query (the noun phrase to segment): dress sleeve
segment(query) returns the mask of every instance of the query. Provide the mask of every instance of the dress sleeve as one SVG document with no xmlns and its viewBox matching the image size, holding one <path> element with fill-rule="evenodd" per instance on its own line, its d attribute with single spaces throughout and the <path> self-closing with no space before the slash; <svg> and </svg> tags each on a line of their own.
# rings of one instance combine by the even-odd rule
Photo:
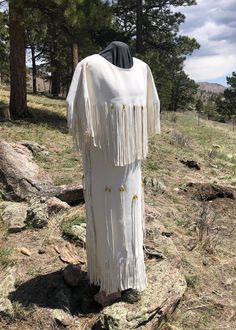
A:
<svg viewBox="0 0 236 330">
<path fill-rule="evenodd" d="M 150 67 L 147 64 L 147 124 L 148 138 L 157 133 L 160 134 L 160 102 L 154 80 Z"/>
<path fill-rule="evenodd" d="M 81 152 L 87 139 L 88 138 L 93 136 L 92 122 L 91 117 L 91 109 L 89 96 L 87 82 L 87 77 L 86 70 L 87 66 L 85 62 L 81 61 L 77 65 L 73 75 L 66 101 L 67 117 L 67 121 L 69 132 L 72 136 L 73 140 L 73 145 L 77 151 Z"/>
</svg>

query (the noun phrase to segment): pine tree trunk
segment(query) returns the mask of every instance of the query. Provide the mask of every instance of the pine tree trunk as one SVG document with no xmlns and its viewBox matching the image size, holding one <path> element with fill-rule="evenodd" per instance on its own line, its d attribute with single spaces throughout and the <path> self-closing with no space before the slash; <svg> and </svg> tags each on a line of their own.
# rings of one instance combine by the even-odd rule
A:
<svg viewBox="0 0 236 330">
<path fill-rule="evenodd" d="M 78 45 L 77 43 L 73 43 L 73 71 L 74 71 L 79 61 L 78 58 Z"/>
<path fill-rule="evenodd" d="M 143 47 L 143 43 L 142 26 L 142 18 L 143 14 L 142 13 L 143 5 L 143 1 L 141 0 L 136 0 L 136 36 L 136 52 L 138 53 L 142 53 Z"/>
<path fill-rule="evenodd" d="M 51 47 L 50 52 L 50 58 L 52 71 L 51 72 L 51 93 L 52 95 L 57 97 L 60 93 L 60 74 L 59 70 L 60 64 L 57 59 L 56 57 L 57 51 L 56 42 L 54 42 Z"/>
<path fill-rule="evenodd" d="M 31 45 L 31 49 L 32 63 L 32 78 L 33 90 L 33 94 L 37 94 L 36 76 L 37 72 L 36 66 L 35 49 L 33 45 Z"/>
<path fill-rule="evenodd" d="M 23 6 L 15 1 L 11 0 L 9 2 L 9 23 L 10 45 L 10 113 L 13 118 L 23 118 L 29 115 L 27 108 L 26 79 L 25 49 L 25 33 L 23 17 Z"/>
</svg>

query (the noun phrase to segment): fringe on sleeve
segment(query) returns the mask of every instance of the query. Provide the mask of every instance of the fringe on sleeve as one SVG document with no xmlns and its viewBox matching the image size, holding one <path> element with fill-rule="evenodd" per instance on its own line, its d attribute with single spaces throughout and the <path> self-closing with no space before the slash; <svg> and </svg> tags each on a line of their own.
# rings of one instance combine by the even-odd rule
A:
<svg viewBox="0 0 236 330">
<path fill-rule="evenodd" d="M 160 129 L 160 102 L 154 80 L 150 67 L 147 64 L 147 127 L 148 137 L 150 137 L 154 135 L 155 134 L 160 134 L 161 130 Z"/>
<path fill-rule="evenodd" d="M 88 92 L 87 80 L 86 69 L 86 63 L 80 62 L 77 66 L 74 73 L 68 94 L 66 99 L 67 117 L 67 121 L 69 132 L 72 136 L 73 146 L 76 151 L 82 152 L 85 146 L 85 143 L 89 138 L 94 136 L 93 128 L 92 123 L 90 102 Z"/>
</svg>

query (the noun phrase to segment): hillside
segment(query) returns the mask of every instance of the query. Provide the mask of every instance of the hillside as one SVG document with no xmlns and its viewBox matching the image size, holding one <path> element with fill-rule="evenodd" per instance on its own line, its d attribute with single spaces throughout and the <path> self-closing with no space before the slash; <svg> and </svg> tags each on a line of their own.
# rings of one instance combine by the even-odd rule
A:
<svg viewBox="0 0 236 330">
<path fill-rule="evenodd" d="M 219 94 L 223 93 L 226 88 L 226 87 L 220 84 L 216 83 L 200 82 L 196 83 L 199 85 L 199 90 L 206 93 L 215 94 Z"/>
<path fill-rule="evenodd" d="M 193 113 L 179 113 L 175 114 L 162 114 L 161 134 L 150 139 L 149 157 L 143 162 L 143 177 L 153 178 L 161 183 L 165 188 L 157 191 L 147 190 L 145 196 L 146 205 L 156 217 L 146 219 L 147 228 L 155 233 L 157 221 L 161 222 L 172 239 L 178 252 L 181 270 L 187 281 L 187 290 L 172 316 L 160 329 L 165 330 L 216 330 L 236 328 L 235 300 L 235 289 L 236 235 L 235 231 L 236 215 L 236 132 L 232 132 L 229 126 L 201 120 L 200 127 Z M 28 95 L 28 103 L 33 116 L 31 120 L 19 120 L 7 123 L 0 123 L 0 138 L 8 142 L 17 142 L 21 140 L 31 140 L 44 146 L 48 154 L 35 156 L 34 159 L 40 167 L 49 173 L 56 184 L 81 184 L 83 174 L 81 157 L 72 151 L 72 141 L 67 129 L 64 102 L 43 97 Z M 52 247 L 67 242 L 71 229 L 69 225 L 85 216 L 84 205 L 77 205 L 51 218 L 47 227 L 40 229 L 28 228 L 20 232 L 8 234 L 4 226 L 0 226 L 0 275 L 6 266 L 16 265 L 19 269 L 16 281 L 18 287 L 32 289 L 34 283 L 40 280 L 41 276 L 51 276 L 65 265 Z M 62 329 L 51 318 L 46 307 L 40 305 L 42 292 L 33 292 L 35 302 L 28 305 L 18 302 L 14 304 L 15 316 L 11 318 L 0 316 L 0 328 L 9 330 L 22 329 Z M 88 308 L 85 301 L 84 309 L 78 316 L 79 325 L 68 329 L 92 329 L 92 325 L 97 316 L 97 311 L 87 312 Z M 9 91 L 0 91 L 0 102 L 7 103 L 9 98 Z M 84 260 L 84 249 L 71 242 L 82 260 Z M 16 250 L 23 245 L 28 248 L 32 255 L 25 255 Z M 56 287 L 47 294 L 52 300 L 58 298 Z M 37 253 L 38 249 L 43 247 L 45 252 L 41 254 Z M 156 329 L 155 326 L 148 328 L 144 325 L 140 329 Z M 66 296 L 60 296 L 61 300 L 66 301 Z M 169 257 L 169 251 L 166 251 L 165 257 Z M 21 295 L 23 302 L 27 296 Z M 47 289 L 46 284 L 42 291 Z"/>
</svg>

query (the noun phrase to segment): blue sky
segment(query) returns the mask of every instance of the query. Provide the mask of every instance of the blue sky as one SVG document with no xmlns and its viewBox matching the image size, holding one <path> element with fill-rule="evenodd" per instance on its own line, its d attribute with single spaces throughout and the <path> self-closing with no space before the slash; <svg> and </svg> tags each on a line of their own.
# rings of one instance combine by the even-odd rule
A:
<svg viewBox="0 0 236 330">
<path fill-rule="evenodd" d="M 185 70 L 188 75 L 197 82 L 204 81 L 222 83 L 220 84 L 226 85 L 226 81 L 225 77 L 231 75 L 233 71 L 236 71 L 236 0 L 197 0 L 198 5 L 189 7 L 179 7 L 180 11 L 185 14 L 186 18 L 185 23 L 180 26 L 180 33 L 197 39 L 201 46 L 200 50 L 196 50 L 186 61 L 185 66 Z"/>
</svg>

